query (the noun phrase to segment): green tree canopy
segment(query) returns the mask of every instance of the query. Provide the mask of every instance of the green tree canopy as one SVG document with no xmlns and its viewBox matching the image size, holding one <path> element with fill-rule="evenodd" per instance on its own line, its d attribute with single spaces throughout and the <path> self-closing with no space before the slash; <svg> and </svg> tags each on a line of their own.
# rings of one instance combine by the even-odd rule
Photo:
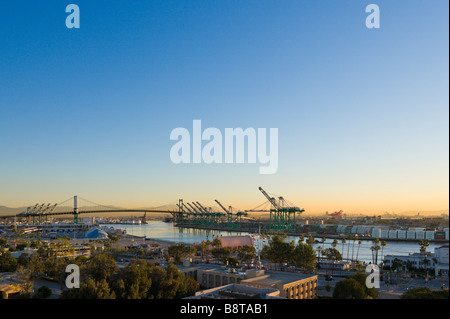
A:
<svg viewBox="0 0 450 319">
<path fill-rule="evenodd" d="M 333 298 L 338 299 L 365 299 L 366 295 L 363 286 L 359 282 L 352 278 L 348 278 L 338 281 L 334 287 L 333 294 Z"/>
<path fill-rule="evenodd" d="M 303 243 L 304 242 L 299 241 L 298 245 L 294 248 L 292 256 L 292 263 L 298 268 L 304 269 L 306 271 L 310 272 L 314 270 L 316 266 L 316 256 L 314 250 L 311 245 Z"/>
<path fill-rule="evenodd" d="M 269 239 L 268 246 L 265 246 L 262 251 L 263 258 L 268 260 L 274 263 L 280 264 L 290 262 L 292 258 L 295 246 L 293 241 L 289 243 L 284 242 L 286 235 L 274 235 Z"/>
<path fill-rule="evenodd" d="M 403 299 L 449 299 L 449 289 L 441 290 L 430 290 L 429 288 L 425 287 L 417 287 L 409 290 L 403 294 L 402 294 L 400 298 Z"/>
<path fill-rule="evenodd" d="M 249 262 L 256 257 L 256 251 L 255 247 L 248 245 L 243 245 L 238 251 L 237 256 L 240 261 L 241 259 L 241 262 Z"/>
</svg>

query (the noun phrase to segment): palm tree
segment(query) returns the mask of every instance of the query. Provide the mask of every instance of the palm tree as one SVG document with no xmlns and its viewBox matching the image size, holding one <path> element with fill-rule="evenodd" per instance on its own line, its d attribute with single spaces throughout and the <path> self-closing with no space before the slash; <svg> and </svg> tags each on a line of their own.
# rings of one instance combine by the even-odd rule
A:
<svg viewBox="0 0 450 319">
<path fill-rule="evenodd" d="M 344 255 L 344 245 L 345 247 L 346 239 L 344 238 L 341 239 L 342 247 L 342 258 Z"/>
<path fill-rule="evenodd" d="M 425 260 L 426 258 L 426 247 L 430 246 L 429 245 L 429 242 L 426 240 L 422 240 L 419 242 L 420 248 L 420 253 L 424 255 L 425 255 Z"/>
<path fill-rule="evenodd" d="M 349 252 L 350 244 L 348 244 L 347 247 L 347 261 L 349 258 Z M 347 239 L 350 241 L 354 238 L 353 237 L 352 235 L 348 235 Z"/>
<path fill-rule="evenodd" d="M 381 259 L 383 262 L 383 256 L 384 258 L 383 251 L 384 247 L 388 246 L 387 245 L 385 241 L 383 239 L 380 244 L 381 246 Z"/>
<path fill-rule="evenodd" d="M 358 236 L 356 233 L 353 237 L 352 253 L 352 258 L 351 258 L 353 262 L 354 252 L 354 246 L 356 241 L 358 237 Z"/>
<path fill-rule="evenodd" d="M 378 265 L 378 249 L 379 251 L 381 247 L 379 246 L 381 245 L 376 245 L 375 248 L 375 254 L 376 252 L 375 257 L 375 264 Z"/>
<path fill-rule="evenodd" d="M 324 249 L 324 243 L 326 242 L 326 238 L 324 237 L 323 236 L 321 240 L 322 244 L 322 248 L 320 249 Z"/>
<path fill-rule="evenodd" d="M 359 240 L 358 243 L 358 247 L 356 256 L 356 260 L 358 260 L 358 258 L 360 246 L 362 243 L 363 242 Z"/>
<path fill-rule="evenodd" d="M 303 243 L 305 239 L 305 237 L 303 234 L 301 235 L 300 236 L 299 242 L 302 242 Z"/>
<path fill-rule="evenodd" d="M 306 239 L 306 243 L 310 245 L 311 247 L 315 242 L 315 240 L 313 236 L 309 235 L 307 241 Z"/>
<path fill-rule="evenodd" d="M 334 249 L 338 244 L 338 242 L 335 238 L 331 244 L 331 245 Z"/>
<path fill-rule="evenodd" d="M 318 246 L 316 249 L 316 250 L 318 254 L 317 264 L 318 263 L 319 263 L 321 255 L 322 250 L 323 250 L 321 246 Z"/>
</svg>

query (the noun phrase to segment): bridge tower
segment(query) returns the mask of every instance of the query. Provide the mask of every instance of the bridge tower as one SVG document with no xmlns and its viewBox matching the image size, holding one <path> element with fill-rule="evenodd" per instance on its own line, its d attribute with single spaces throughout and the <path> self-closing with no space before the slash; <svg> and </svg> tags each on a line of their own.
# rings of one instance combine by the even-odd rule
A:
<svg viewBox="0 0 450 319">
<path fill-rule="evenodd" d="M 74 217 L 74 223 L 77 224 L 78 224 L 78 217 L 79 213 L 78 208 L 78 198 L 76 194 L 74 197 L 74 213 L 73 211 Z"/>
</svg>

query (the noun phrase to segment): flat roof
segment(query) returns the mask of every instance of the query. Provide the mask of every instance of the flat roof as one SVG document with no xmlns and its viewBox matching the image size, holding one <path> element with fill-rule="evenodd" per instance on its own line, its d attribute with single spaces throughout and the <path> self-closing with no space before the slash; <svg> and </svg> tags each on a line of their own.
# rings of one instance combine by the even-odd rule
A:
<svg viewBox="0 0 450 319">
<path fill-rule="evenodd" d="M 252 283 L 259 283 L 268 285 L 287 284 L 298 281 L 308 279 L 312 279 L 313 277 L 317 277 L 317 275 L 313 275 L 297 273 L 282 272 L 274 271 L 266 271 L 263 276 L 259 276 L 252 278 L 246 279 L 245 282 Z"/>
</svg>

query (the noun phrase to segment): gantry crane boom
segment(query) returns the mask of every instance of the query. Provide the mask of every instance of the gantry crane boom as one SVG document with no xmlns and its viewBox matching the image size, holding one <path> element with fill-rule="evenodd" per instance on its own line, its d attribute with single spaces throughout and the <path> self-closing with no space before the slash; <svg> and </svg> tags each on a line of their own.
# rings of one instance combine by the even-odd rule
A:
<svg viewBox="0 0 450 319">
<path fill-rule="evenodd" d="M 190 208 L 189 210 L 189 206 L 188 208 L 183 202 L 183 207 L 190 213 L 192 214 L 193 212 Z"/>
<path fill-rule="evenodd" d="M 279 210 L 281 209 L 279 205 L 276 203 L 275 199 L 270 197 L 262 188 L 263 187 L 259 187 L 259 189 L 262 193 L 269 201 L 274 207 L 275 209 Z"/>
<path fill-rule="evenodd" d="M 199 213 L 195 207 L 194 207 L 189 203 L 186 204 L 190 206 L 189 207 L 194 211 L 194 213 L 200 214 Z"/>
<path fill-rule="evenodd" d="M 215 201 L 227 214 L 231 214 L 231 212 L 226 209 L 218 200 L 215 200 Z"/>
<path fill-rule="evenodd" d="M 51 204 L 50 203 L 39 213 L 41 214 L 45 214 L 50 208 Z"/>
<path fill-rule="evenodd" d="M 31 213 L 36 209 L 39 204 L 38 203 L 36 204 L 32 207 L 31 206 L 27 208 L 27 213 Z"/>
<path fill-rule="evenodd" d="M 197 201 L 196 203 L 201 211 L 205 213 L 209 213 L 205 207 L 204 207 Z"/>
<path fill-rule="evenodd" d="M 42 205 L 40 205 L 34 213 L 38 214 L 39 213 L 40 213 L 43 208 L 45 204 L 44 202 Z"/>
</svg>

